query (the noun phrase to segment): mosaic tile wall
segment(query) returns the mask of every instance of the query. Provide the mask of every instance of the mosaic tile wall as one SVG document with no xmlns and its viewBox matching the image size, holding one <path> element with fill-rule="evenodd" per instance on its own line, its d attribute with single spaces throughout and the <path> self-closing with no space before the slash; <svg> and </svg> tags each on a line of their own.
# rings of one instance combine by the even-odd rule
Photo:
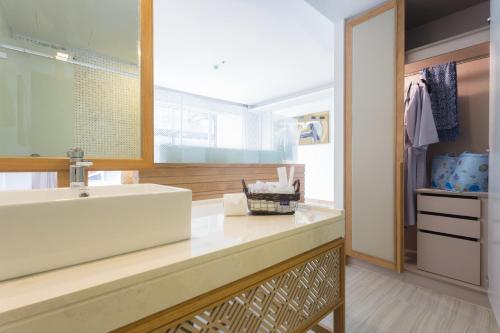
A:
<svg viewBox="0 0 500 333">
<path fill-rule="evenodd" d="M 64 156 L 67 149 L 75 146 L 83 148 L 87 157 L 125 158 L 132 159 L 141 158 L 141 138 L 140 85 L 139 68 L 136 63 L 128 63 L 116 58 L 77 48 L 69 48 L 21 35 L 12 35 L 9 43 L 47 55 L 39 58 L 32 56 L 37 62 L 33 61 L 27 69 L 27 80 L 33 84 L 39 94 L 35 95 L 30 90 L 26 98 L 30 100 L 38 97 L 43 100 L 47 91 L 54 91 L 58 98 L 52 98 L 37 109 L 29 107 L 27 111 L 30 121 L 35 121 L 34 115 L 40 115 L 44 123 L 38 121 L 36 129 L 42 133 L 43 140 L 39 139 L 30 145 L 23 154 L 38 153 L 50 156 Z M 49 59 L 58 51 L 69 54 L 68 62 Z M 53 88 L 57 74 L 69 82 L 62 82 L 59 88 Z M 40 68 L 39 62 L 48 63 L 47 68 Z M 47 75 L 36 82 L 33 78 L 40 77 L 40 73 Z M 46 117 L 43 113 L 50 114 L 52 118 Z M 35 133 L 35 127 L 28 130 Z M 59 66 L 48 66 L 54 64 Z M 57 112 L 61 113 L 56 117 Z M 23 54 L 21 58 L 26 58 Z"/>
<path fill-rule="evenodd" d="M 96 157 L 123 158 L 140 158 L 141 154 L 140 109 L 140 80 L 136 75 L 138 67 L 81 51 L 77 54 L 77 60 L 88 64 L 110 69 L 106 71 L 75 65 L 75 102 L 74 106 L 76 126 L 76 145 L 84 149 L 87 156 Z"/>
</svg>

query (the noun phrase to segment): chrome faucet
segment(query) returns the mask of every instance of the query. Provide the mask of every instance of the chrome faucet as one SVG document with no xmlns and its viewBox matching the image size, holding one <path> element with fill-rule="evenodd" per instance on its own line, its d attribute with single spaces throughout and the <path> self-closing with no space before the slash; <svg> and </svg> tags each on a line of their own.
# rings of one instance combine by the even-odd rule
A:
<svg viewBox="0 0 500 333">
<path fill-rule="evenodd" d="M 89 161 L 84 161 L 84 151 L 80 148 L 73 148 L 68 151 L 67 155 L 70 159 L 69 173 L 70 187 L 79 190 L 78 197 L 88 197 L 89 193 L 86 185 L 85 184 L 85 169 L 93 165 L 93 163 Z"/>
</svg>

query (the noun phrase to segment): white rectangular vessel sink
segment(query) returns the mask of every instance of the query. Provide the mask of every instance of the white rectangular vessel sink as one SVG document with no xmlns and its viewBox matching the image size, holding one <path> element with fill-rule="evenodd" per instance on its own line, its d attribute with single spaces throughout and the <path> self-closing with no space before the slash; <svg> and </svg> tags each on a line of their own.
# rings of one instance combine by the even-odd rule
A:
<svg viewBox="0 0 500 333">
<path fill-rule="evenodd" d="M 126 185 L 95 187 L 89 188 L 89 197 L 79 198 L 77 192 L 69 188 L 0 192 L 0 281 L 26 275 L 90 261 L 191 238 L 191 212 L 192 194 L 190 190 L 151 184 L 132 184 Z"/>
</svg>

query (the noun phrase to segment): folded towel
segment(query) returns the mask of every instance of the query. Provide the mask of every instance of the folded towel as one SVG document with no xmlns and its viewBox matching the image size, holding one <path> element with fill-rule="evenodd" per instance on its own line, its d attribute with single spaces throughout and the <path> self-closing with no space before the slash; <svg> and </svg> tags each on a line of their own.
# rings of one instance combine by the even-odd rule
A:
<svg viewBox="0 0 500 333">
<path fill-rule="evenodd" d="M 459 133 L 458 102 L 457 77 L 456 66 L 455 61 L 431 67 L 422 70 L 422 75 L 430 87 L 430 95 L 433 114 L 440 141 L 454 141 Z"/>
</svg>

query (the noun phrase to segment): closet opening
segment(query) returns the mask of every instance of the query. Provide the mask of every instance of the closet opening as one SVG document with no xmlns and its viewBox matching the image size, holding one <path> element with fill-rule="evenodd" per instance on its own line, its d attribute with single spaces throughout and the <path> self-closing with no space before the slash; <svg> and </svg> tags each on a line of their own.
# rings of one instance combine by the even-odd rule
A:
<svg viewBox="0 0 500 333">
<path fill-rule="evenodd" d="M 490 44 L 489 37 L 489 1 L 470 0 L 466 1 L 438 1 L 406 0 L 405 64 L 405 109 L 405 174 L 404 191 L 405 199 L 404 242 L 405 270 L 485 293 L 488 287 L 487 266 L 487 209 L 488 201 L 489 107 Z"/>
</svg>

